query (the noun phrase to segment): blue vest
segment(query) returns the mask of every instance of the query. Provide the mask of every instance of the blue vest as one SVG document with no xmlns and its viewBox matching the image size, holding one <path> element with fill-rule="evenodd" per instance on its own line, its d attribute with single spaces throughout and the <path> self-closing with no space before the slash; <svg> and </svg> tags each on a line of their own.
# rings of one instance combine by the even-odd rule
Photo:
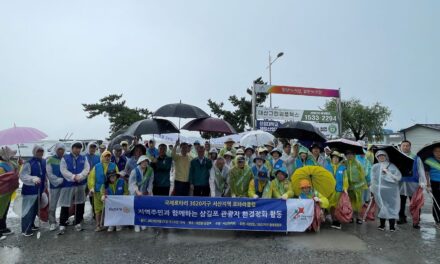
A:
<svg viewBox="0 0 440 264">
<path fill-rule="evenodd" d="M 417 155 L 414 159 L 412 171 L 412 175 L 408 176 L 404 175 L 402 175 L 401 182 L 414 182 L 418 183 L 419 181 L 418 165 L 418 161 L 419 157 Z"/>
<path fill-rule="evenodd" d="M 345 172 L 346 168 L 344 165 L 339 165 L 336 170 L 336 174 L 333 170 L 333 169 L 332 165 L 328 163 L 326 166 L 326 169 L 331 172 L 334 177 L 336 181 L 336 185 L 335 188 L 336 192 L 342 192 L 343 190 L 344 170 Z"/>
<path fill-rule="evenodd" d="M 278 169 L 282 168 L 284 163 L 283 160 L 279 159 L 275 164 L 273 164 L 273 160 L 270 161 L 273 168 L 273 173 L 275 173 Z"/>
<path fill-rule="evenodd" d="M 266 185 L 265 185 L 260 193 L 259 188 L 259 179 L 260 177 L 264 177 L 268 179 L 266 183 L 266 184 L 270 182 L 269 179 L 268 171 L 267 167 L 263 165 L 259 171 L 255 165 L 252 168 L 252 172 L 254 176 L 253 178 L 254 180 L 255 189 L 255 193 L 261 198 Z"/>
<path fill-rule="evenodd" d="M 106 194 L 109 195 L 124 195 L 125 180 L 121 179 L 118 179 L 116 183 L 116 187 L 115 192 L 113 192 L 112 187 L 111 189 L 109 185 L 106 189 Z"/>
<path fill-rule="evenodd" d="M 52 173 L 59 178 L 64 178 L 61 173 L 60 166 L 59 162 L 58 164 L 49 163 L 50 167 L 51 165 Z M 50 184 L 50 188 L 53 189 L 58 189 L 64 187 L 67 181 L 65 180 L 64 179 L 63 183 L 57 186 L 53 186 L 51 182 Z M 57 159 L 58 161 L 62 160 L 57 156 L 56 155 L 50 158 Z"/>
<path fill-rule="evenodd" d="M 0 162 L 0 167 L 4 169 L 5 173 L 8 172 L 12 171 L 12 169 L 10 165 L 5 162 L 1 161 Z"/>
<path fill-rule="evenodd" d="M 86 153 L 86 157 L 90 167 L 90 170 L 92 170 L 95 165 L 101 162 L 99 156 L 94 154 L 93 155 L 87 154 Z"/>
<path fill-rule="evenodd" d="M 66 154 L 64 157 L 67 167 L 68 171 L 72 173 L 73 174 L 79 174 L 83 171 L 85 164 L 86 160 L 86 156 L 80 155 L 75 159 L 73 155 L 74 154 Z M 81 186 L 86 184 L 87 183 L 87 179 L 85 179 L 79 183 L 73 182 L 66 182 L 66 186 L 65 187 L 77 186 Z"/>
<path fill-rule="evenodd" d="M 104 168 L 102 163 L 99 163 L 95 165 L 95 192 L 100 192 L 101 190 L 102 185 L 104 184 L 107 178 L 106 176 L 108 175 L 112 172 L 115 172 L 116 170 L 116 164 L 112 162 L 111 161 L 108 165 L 107 171 L 107 175 L 104 172 Z"/>
<path fill-rule="evenodd" d="M 430 169 L 429 171 L 430 175 L 430 180 L 436 182 L 440 182 L 440 162 L 434 158 L 432 157 L 431 157 L 427 159 L 426 158 L 425 163 L 429 161 L 430 162 L 435 163 L 439 166 L 433 167 L 435 166 L 430 166 L 431 165 L 427 164 L 428 165 Z"/>
<path fill-rule="evenodd" d="M 304 164 L 303 161 L 302 162 L 301 158 L 296 158 L 295 161 L 295 165 L 296 169 L 306 166 L 313 166 L 314 164 L 314 162 L 310 159 L 308 157 Z"/>
<path fill-rule="evenodd" d="M 40 185 L 27 185 L 23 184 L 22 189 L 22 195 L 37 195 L 39 190 L 40 190 L 40 195 L 44 192 L 45 188 L 46 174 L 46 161 L 43 159 L 38 159 L 34 157 L 28 161 L 31 169 L 30 175 L 40 177 L 41 181 Z"/>
<path fill-rule="evenodd" d="M 119 171 L 123 171 L 125 169 L 127 161 L 127 158 L 124 156 L 122 156 L 120 157 L 118 162 L 116 162 L 116 160 L 115 156 L 112 156 L 111 158 L 111 162 L 115 163 L 117 166 L 119 170 Z"/>
</svg>

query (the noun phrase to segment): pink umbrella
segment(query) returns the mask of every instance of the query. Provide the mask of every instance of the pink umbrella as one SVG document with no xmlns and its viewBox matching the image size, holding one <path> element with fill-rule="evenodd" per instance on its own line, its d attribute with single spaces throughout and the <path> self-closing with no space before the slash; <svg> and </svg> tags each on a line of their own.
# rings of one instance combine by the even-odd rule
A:
<svg viewBox="0 0 440 264">
<path fill-rule="evenodd" d="M 47 137 L 47 135 L 41 131 L 37 129 L 28 127 L 16 127 L 14 124 L 14 127 L 4 130 L 0 131 L 0 145 L 9 145 L 25 143 L 29 143 L 38 141 Z"/>
<path fill-rule="evenodd" d="M 236 134 L 236 132 L 234 128 L 226 121 L 222 119 L 210 117 L 206 118 L 203 118 L 195 119 L 189 122 L 184 126 L 181 128 L 183 129 L 191 131 L 210 132 L 217 133 L 221 133 L 229 135 L 232 134 Z"/>
</svg>

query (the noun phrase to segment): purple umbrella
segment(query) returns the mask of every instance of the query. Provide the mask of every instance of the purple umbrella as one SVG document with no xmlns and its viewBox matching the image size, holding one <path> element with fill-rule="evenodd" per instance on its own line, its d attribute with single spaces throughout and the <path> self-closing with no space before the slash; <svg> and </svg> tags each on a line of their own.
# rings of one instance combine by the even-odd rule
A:
<svg viewBox="0 0 440 264">
<path fill-rule="evenodd" d="M 47 135 L 43 132 L 37 129 L 28 127 L 16 127 L 14 124 L 14 127 L 4 130 L 0 131 L 0 145 L 9 145 L 25 143 L 29 143 L 38 141 L 47 137 Z"/>
<path fill-rule="evenodd" d="M 183 129 L 191 131 L 209 132 L 214 133 L 232 134 L 236 134 L 236 131 L 226 120 L 210 117 L 207 118 L 203 118 L 195 119 L 189 122 L 184 126 L 181 128 Z"/>
</svg>

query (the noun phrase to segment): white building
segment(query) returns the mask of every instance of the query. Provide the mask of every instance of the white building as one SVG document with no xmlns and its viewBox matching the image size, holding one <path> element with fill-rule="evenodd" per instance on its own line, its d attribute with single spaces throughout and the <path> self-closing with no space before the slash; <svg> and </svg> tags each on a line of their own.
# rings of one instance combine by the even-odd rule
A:
<svg viewBox="0 0 440 264">
<path fill-rule="evenodd" d="M 416 152 L 420 150 L 424 146 L 435 141 L 440 141 L 440 124 L 416 124 L 412 126 L 401 130 L 403 134 L 404 139 L 409 140 L 412 144 L 412 152 Z"/>
</svg>

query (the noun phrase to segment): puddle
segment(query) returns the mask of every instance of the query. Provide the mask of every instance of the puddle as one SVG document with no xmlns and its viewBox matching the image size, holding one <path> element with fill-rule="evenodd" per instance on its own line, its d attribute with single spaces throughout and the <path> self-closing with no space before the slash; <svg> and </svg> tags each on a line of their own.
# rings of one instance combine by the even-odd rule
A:
<svg viewBox="0 0 440 264">
<path fill-rule="evenodd" d="M 437 239 L 438 230 L 436 228 L 432 227 L 422 227 L 420 232 L 421 236 L 422 239 L 427 242 L 426 240 L 430 240 L 428 241 L 430 242 Z"/>
<path fill-rule="evenodd" d="M 2 264 L 12 264 L 17 263 L 21 261 L 21 256 L 22 254 L 20 249 L 16 247 L 0 247 L 0 259 Z"/>
</svg>

